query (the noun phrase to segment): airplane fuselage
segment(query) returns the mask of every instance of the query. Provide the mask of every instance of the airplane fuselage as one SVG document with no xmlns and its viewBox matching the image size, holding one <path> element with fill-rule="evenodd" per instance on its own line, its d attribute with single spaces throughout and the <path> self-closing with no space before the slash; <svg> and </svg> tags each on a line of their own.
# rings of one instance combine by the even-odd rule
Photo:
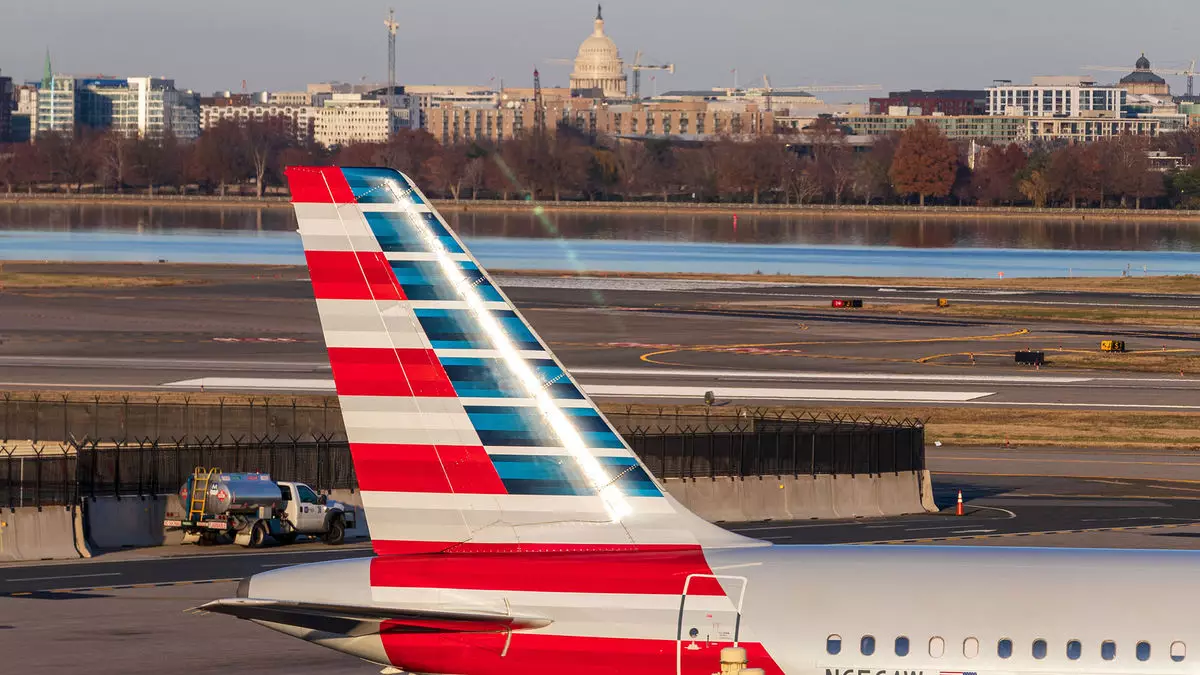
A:
<svg viewBox="0 0 1200 675">
<path fill-rule="evenodd" d="M 720 649 L 736 640 L 749 651 L 749 666 L 791 675 L 936 675 L 948 673 L 1194 673 L 1199 655 L 1186 654 L 1200 639 L 1191 617 L 1196 608 L 1195 575 L 1200 555 L 1192 552 L 910 547 L 771 547 L 703 551 L 710 573 L 698 573 L 687 581 L 688 594 L 680 594 L 681 577 L 689 577 L 687 553 L 478 554 L 395 556 L 303 566 L 254 576 L 252 596 L 284 599 L 298 592 L 306 601 L 397 606 L 544 616 L 553 622 L 544 628 L 511 633 L 402 633 L 353 638 L 315 633 L 300 636 L 364 658 L 418 672 L 499 674 L 522 672 L 632 672 L 706 674 L 718 671 Z"/>
</svg>

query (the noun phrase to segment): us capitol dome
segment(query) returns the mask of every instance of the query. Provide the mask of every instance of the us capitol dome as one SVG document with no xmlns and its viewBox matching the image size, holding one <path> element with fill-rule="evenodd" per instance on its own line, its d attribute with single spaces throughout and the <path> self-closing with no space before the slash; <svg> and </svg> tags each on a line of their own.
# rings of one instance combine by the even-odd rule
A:
<svg viewBox="0 0 1200 675">
<path fill-rule="evenodd" d="M 570 89 L 573 95 L 590 97 L 621 98 L 626 96 L 627 88 L 627 78 L 624 71 L 624 65 L 616 45 L 604 32 L 604 23 L 600 6 L 598 6 L 592 34 L 584 40 L 579 49 L 570 78 Z"/>
</svg>

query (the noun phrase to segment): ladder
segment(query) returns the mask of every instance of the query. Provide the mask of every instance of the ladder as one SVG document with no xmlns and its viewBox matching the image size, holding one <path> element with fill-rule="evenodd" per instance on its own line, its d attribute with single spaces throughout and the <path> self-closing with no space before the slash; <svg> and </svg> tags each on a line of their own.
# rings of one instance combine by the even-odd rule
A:
<svg viewBox="0 0 1200 675">
<path fill-rule="evenodd" d="M 189 504 L 188 519 L 194 521 L 200 519 L 204 514 L 207 498 L 208 487 L 213 476 L 221 472 L 216 467 L 208 470 L 198 466 L 194 470 L 189 493 Z"/>
</svg>

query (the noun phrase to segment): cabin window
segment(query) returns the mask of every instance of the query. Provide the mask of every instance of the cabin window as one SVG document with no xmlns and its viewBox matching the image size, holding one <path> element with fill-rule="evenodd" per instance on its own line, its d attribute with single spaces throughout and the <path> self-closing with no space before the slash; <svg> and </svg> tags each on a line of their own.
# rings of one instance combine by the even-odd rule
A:
<svg viewBox="0 0 1200 675">
<path fill-rule="evenodd" d="M 910 650 L 910 643 L 909 638 L 902 636 L 895 639 L 895 654 L 902 657 L 907 656 Z"/>
<path fill-rule="evenodd" d="M 944 655 L 945 647 L 945 643 L 943 638 L 934 636 L 936 637 L 931 638 L 929 642 L 929 655 L 935 658 L 939 658 Z"/>
<path fill-rule="evenodd" d="M 1186 646 L 1183 642 L 1177 641 L 1171 644 L 1170 651 L 1170 655 L 1173 662 L 1182 662 L 1186 656 Z"/>
<path fill-rule="evenodd" d="M 1047 642 L 1042 639 L 1036 639 L 1032 645 L 1032 656 L 1036 659 L 1044 659 L 1047 654 Z"/>
<path fill-rule="evenodd" d="M 1116 646 L 1115 642 L 1110 640 L 1102 642 L 1101 647 L 1101 656 L 1103 660 L 1110 661 L 1115 659 L 1116 650 Z"/>
<path fill-rule="evenodd" d="M 827 648 L 827 653 L 831 655 L 838 655 L 841 650 L 841 637 L 837 634 L 828 636 L 826 648 Z"/>
<path fill-rule="evenodd" d="M 1151 647 L 1150 642 L 1142 641 L 1137 643 L 1136 648 L 1136 658 L 1140 661 L 1145 661 L 1149 660 L 1151 653 Z"/>
<path fill-rule="evenodd" d="M 1007 659 L 1011 657 L 1013 652 L 1013 644 L 1011 639 L 1003 638 L 998 641 L 997 648 L 997 654 L 1002 659 Z"/>
<path fill-rule="evenodd" d="M 1081 657 L 1082 649 L 1080 641 L 1076 640 L 1067 641 L 1066 652 L 1068 659 L 1073 660 L 1077 660 Z"/>
<path fill-rule="evenodd" d="M 963 655 L 967 658 L 974 658 L 978 656 L 979 652 L 979 642 L 977 638 L 973 637 L 967 637 L 963 643 Z"/>
<path fill-rule="evenodd" d="M 860 650 L 862 655 L 869 656 L 873 654 L 875 650 L 875 637 L 867 635 L 862 637 L 860 643 Z"/>
</svg>

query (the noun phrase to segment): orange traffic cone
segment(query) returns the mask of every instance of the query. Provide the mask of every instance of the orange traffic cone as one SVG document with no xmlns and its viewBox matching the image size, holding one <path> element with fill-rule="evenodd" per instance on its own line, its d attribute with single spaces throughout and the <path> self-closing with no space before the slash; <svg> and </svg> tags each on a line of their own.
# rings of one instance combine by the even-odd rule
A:
<svg viewBox="0 0 1200 675">
<path fill-rule="evenodd" d="M 957 495 L 956 516 L 964 516 L 963 505 L 963 496 L 961 490 L 958 490 Z"/>
</svg>

